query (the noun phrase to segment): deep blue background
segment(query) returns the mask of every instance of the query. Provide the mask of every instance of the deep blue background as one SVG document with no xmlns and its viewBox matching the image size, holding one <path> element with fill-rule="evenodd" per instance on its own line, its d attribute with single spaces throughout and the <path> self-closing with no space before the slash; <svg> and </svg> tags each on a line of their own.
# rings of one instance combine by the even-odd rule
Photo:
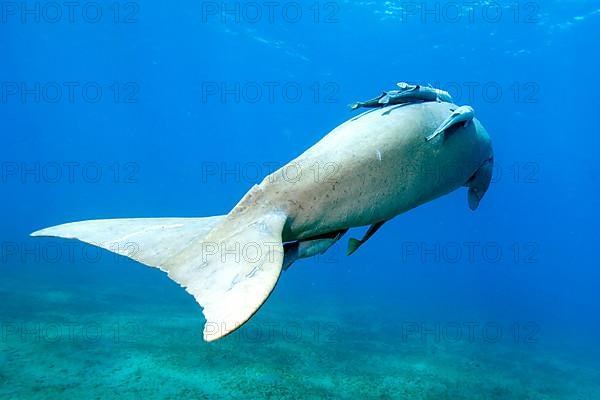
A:
<svg viewBox="0 0 600 400">
<path fill-rule="evenodd" d="M 275 22 L 241 23 L 212 16 L 204 24 L 201 4 L 180 2 L 169 4 L 138 2 L 137 23 L 112 23 L 108 4 L 102 3 L 106 18 L 94 25 L 77 16 L 74 23 L 23 23 L 11 15 L 0 26 L 0 81 L 22 83 L 98 82 L 104 93 L 99 103 L 84 101 L 78 91 L 74 102 L 8 98 L 0 102 L 0 154 L 3 164 L 98 163 L 104 173 L 99 183 L 87 183 L 79 171 L 71 184 L 65 176 L 57 183 L 35 181 L 34 177 L 5 176 L 0 186 L 1 242 L 35 246 L 27 236 L 32 230 L 69 221 L 99 218 L 167 216 L 204 216 L 225 214 L 258 179 L 203 177 L 202 170 L 209 162 L 229 166 L 269 162 L 284 164 L 352 115 L 345 104 L 371 97 L 401 81 L 438 83 L 451 90 L 460 104 L 471 104 L 493 138 L 497 167 L 496 179 L 477 212 L 468 211 L 465 189 L 398 217 L 386 225 L 365 247 L 348 259 L 338 246 L 330 262 L 304 260 L 283 276 L 271 301 L 284 300 L 315 303 L 310 298 L 339 303 L 348 308 L 371 302 L 374 309 L 393 310 L 380 318 L 413 316 L 451 320 L 532 321 L 540 326 L 540 338 L 587 351 L 600 332 L 599 274 L 596 257 L 599 190 L 597 172 L 598 136 L 598 13 L 593 1 L 541 3 L 533 23 L 522 22 L 530 8 L 523 9 L 517 23 L 507 9 L 501 21 L 493 24 L 476 11 L 474 21 L 449 22 L 412 16 L 405 20 L 388 5 L 337 2 L 336 23 L 314 23 L 307 4 L 302 6 L 306 16 L 298 23 L 288 23 L 276 13 Z M 149 296 L 168 280 L 158 272 L 125 264 L 49 264 L 6 254 L 1 266 L 3 275 L 22 283 L 23 291 L 34 282 L 95 287 L 117 281 L 147 282 Z M 499 263 L 487 262 L 478 251 L 474 262 L 435 262 L 404 254 L 402 244 L 468 242 L 497 243 L 505 253 Z M 270 102 L 265 92 L 257 103 L 212 95 L 203 101 L 203 83 L 224 82 L 229 86 L 268 82 L 292 83 L 304 89 L 300 101 L 294 103 L 275 90 L 275 101 Z M 137 85 L 136 103 L 114 102 L 109 87 L 115 82 Z M 537 263 L 513 262 L 510 248 L 515 244 L 535 244 Z M 129 162 L 136 166 L 135 183 L 114 182 L 111 167 L 117 162 L 123 174 Z M 491 101 L 480 89 L 488 83 L 503 88 L 500 101 Z M 468 82 L 480 83 L 473 98 L 453 90 L 456 82 L 466 91 Z M 189 301 L 173 284 L 169 293 Z M 316 84 L 322 92 L 316 101 L 310 88 Z M 511 89 L 516 82 L 521 92 L 516 100 Z M 535 102 L 525 102 L 533 87 Z M 336 92 L 327 99 L 330 87 Z"/>
</svg>

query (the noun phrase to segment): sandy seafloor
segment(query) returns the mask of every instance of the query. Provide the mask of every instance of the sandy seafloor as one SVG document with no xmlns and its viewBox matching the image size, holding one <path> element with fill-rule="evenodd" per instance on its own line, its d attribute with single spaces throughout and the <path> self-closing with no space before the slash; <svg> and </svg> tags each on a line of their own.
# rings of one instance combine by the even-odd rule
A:
<svg viewBox="0 0 600 400">
<path fill-rule="evenodd" d="M 450 340 L 451 333 L 436 339 L 435 335 L 402 335 L 403 326 L 393 318 L 393 310 L 371 304 L 349 310 L 333 297 L 305 298 L 298 302 L 286 295 L 284 282 L 245 329 L 214 343 L 201 341 L 203 319 L 196 304 L 174 284 L 164 284 L 157 288 L 144 288 L 149 283 L 117 281 L 107 286 L 81 284 L 61 285 L 36 284 L 40 279 L 32 278 L 33 286 L 19 290 L 23 282 L 5 278 L 0 285 L 2 328 L 0 363 L 0 399 L 51 399 L 62 398 L 95 399 L 118 398 L 142 399 L 159 398 L 274 398 L 477 399 L 600 399 L 600 375 L 594 354 L 578 354 L 550 340 L 513 340 L 512 333 L 496 342 L 484 340 L 477 333 L 473 339 Z M 155 270 L 143 273 L 159 280 L 167 279 Z"/>
</svg>

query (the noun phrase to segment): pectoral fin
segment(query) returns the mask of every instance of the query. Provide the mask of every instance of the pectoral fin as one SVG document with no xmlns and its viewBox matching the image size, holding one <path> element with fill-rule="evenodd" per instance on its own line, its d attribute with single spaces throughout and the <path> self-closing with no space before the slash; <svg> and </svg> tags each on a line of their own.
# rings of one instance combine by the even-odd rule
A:
<svg viewBox="0 0 600 400">
<path fill-rule="evenodd" d="M 418 86 L 416 85 L 412 85 L 406 82 L 397 82 L 396 84 L 402 91 L 409 90 L 413 90 Z"/>
<path fill-rule="evenodd" d="M 347 229 L 341 230 L 305 240 L 291 242 L 284 244 L 284 253 L 283 270 L 287 270 L 298 259 L 311 257 L 320 254 L 324 253 L 344 235 Z"/>
<path fill-rule="evenodd" d="M 352 254 L 361 246 L 371 237 L 377 232 L 386 221 L 381 221 L 370 226 L 369 228 L 361 240 L 356 239 L 351 237 L 348 243 L 347 254 L 348 256 Z"/>
<path fill-rule="evenodd" d="M 390 95 L 388 94 L 386 94 L 378 100 L 378 103 L 381 104 L 385 105 L 389 104 L 390 100 Z"/>
<path fill-rule="evenodd" d="M 476 210 L 481 200 L 487 191 L 491 182 L 493 170 L 493 157 L 484 162 L 471 178 L 467 181 L 466 186 L 469 187 L 468 194 L 468 203 L 471 210 Z"/>
</svg>

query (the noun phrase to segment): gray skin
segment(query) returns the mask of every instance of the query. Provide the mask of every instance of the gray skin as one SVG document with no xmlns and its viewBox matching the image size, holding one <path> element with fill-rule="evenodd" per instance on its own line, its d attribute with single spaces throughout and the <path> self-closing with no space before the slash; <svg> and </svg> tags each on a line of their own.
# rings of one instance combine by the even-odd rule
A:
<svg viewBox="0 0 600 400">
<path fill-rule="evenodd" d="M 202 307 L 205 318 L 204 340 L 217 340 L 238 328 L 256 312 L 272 291 L 283 269 L 287 269 L 295 260 L 324 252 L 351 227 L 373 225 L 363 239 L 351 241 L 350 252 L 355 250 L 373 235 L 381 224 L 395 216 L 464 186 L 468 187 L 468 204 L 475 210 L 490 184 L 493 160 L 490 140 L 485 130 L 476 119 L 466 125 L 460 118 L 449 118 L 457 106 L 444 102 L 423 102 L 390 107 L 362 114 L 340 125 L 294 160 L 253 187 L 227 215 L 202 218 L 137 218 L 83 221 L 60 225 L 33 232 L 32 236 L 50 236 L 81 240 L 159 268 L 188 291 Z M 444 128 L 443 133 L 425 141 L 441 124 Z"/>
<path fill-rule="evenodd" d="M 202 306 L 207 321 L 204 332 L 205 340 L 213 341 L 230 333 L 250 318 L 271 293 L 282 269 L 288 269 L 295 260 L 325 252 L 351 227 L 372 225 L 363 240 L 350 240 L 348 253 L 353 252 L 372 236 L 385 221 L 464 186 L 468 187 L 468 203 L 471 210 L 477 208 L 490 183 L 493 159 L 490 137 L 476 118 L 466 125 L 464 120 L 454 125 L 447 122 L 457 106 L 447 102 L 422 102 L 388 107 L 363 114 L 340 125 L 298 157 L 254 186 L 225 218 L 224 222 L 201 240 L 208 243 L 223 241 L 261 245 L 262 257 L 258 263 L 223 263 L 224 250 L 219 257 L 210 259 L 198 269 L 194 258 L 196 248 L 176 257 L 176 265 L 184 264 L 181 278 L 170 272 L 180 283 L 192 282 L 190 291 Z M 426 140 L 442 123 L 446 133 Z"/>
<path fill-rule="evenodd" d="M 476 118 L 467 126 L 460 126 L 446 139 L 426 142 L 425 138 L 437 129 L 452 113 L 458 107 L 450 103 L 425 102 L 397 107 L 392 107 L 390 111 L 366 113 L 339 126 L 302 154 L 281 169 L 268 176 L 253 190 L 252 203 L 266 203 L 287 215 L 282 236 L 284 242 L 312 240 L 328 234 L 332 237 L 348 228 L 379 223 L 469 184 L 478 184 L 478 200 L 482 197 L 489 183 L 475 178 L 480 167 L 490 164 L 493 157 L 490 137 Z M 242 201 L 238 206 L 252 206 Z"/>
</svg>

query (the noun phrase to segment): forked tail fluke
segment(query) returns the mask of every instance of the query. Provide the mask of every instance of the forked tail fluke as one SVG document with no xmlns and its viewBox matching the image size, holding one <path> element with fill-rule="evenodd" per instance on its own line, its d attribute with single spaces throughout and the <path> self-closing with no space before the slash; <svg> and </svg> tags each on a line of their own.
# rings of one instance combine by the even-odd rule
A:
<svg viewBox="0 0 600 400">
<path fill-rule="evenodd" d="M 228 215 L 204 218 L 164 218 L 99 220 L 76 222 L 48 228 L 32 233 L 32 236 L 51 236 L 80 240 L 129 257 L 149 266 L 156 267 L 168 273 L 169 277 L 186 289 L 202 307 L 206 320 L 203 339 L 210 341 L 218 339 L 237 329 L 259 309 L 274 288 L 282 269 L 283 257 L 282 231 L 287 218 L 284 213 L 268 209 L 267 204 L 257 205 L 255 195 L 260 191 L 256 186 Z"/>
</svg>

